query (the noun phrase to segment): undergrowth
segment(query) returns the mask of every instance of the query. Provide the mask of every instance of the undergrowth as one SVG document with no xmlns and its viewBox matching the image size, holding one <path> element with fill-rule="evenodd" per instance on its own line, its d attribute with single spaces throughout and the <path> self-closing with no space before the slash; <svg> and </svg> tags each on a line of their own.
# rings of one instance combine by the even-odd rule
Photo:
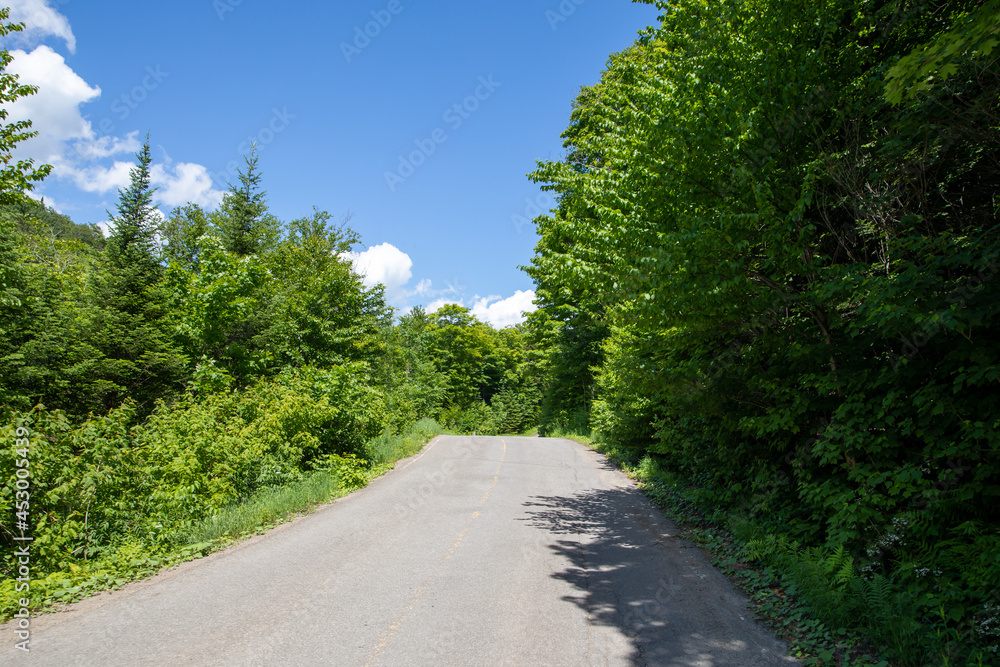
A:
<svg viewBox="0 0 1000 667">
<path fill-rule="evenodd" d="M 789 643 L 791 651 L 807 665 L 867 666 L 998 665 L 996 649 L 1000 641 L 997 618 L 1000 607 L 986 605 L 979 630 L 992 640 L 992 646 L 970 650 L 962 634 L 948 628 L 949 608 L 941 605 L 939 623 L 930 625 L 920 612 L 917 596 L 929 594 L 903 585 L 897 579 L 861 568 L 843 546 L 806 546 L 765 528 L 742 514 L 704 502 L 704 492 L 662 468 L 653 457 L 599 442 L 591 445 L 635 479 L 643 492 L 685 531 L 686 536 L 708 552 L 714 564 L 749 595 L 757 614 Z M 589 445 L 592 438 L 562 434 Z"/>
</svg>

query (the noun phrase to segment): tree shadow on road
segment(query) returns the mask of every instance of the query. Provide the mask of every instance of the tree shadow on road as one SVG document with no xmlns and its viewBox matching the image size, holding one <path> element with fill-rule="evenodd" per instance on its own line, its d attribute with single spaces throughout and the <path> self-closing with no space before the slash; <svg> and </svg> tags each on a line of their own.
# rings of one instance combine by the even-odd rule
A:
<svg viewBox="0 0 1000 667">
<path fill-rule="evenodd" d="M 630 648 L 629 663 L 637 665 L 680 665 L 701 667 L 727 665 L 789 665 L 784 646 L 756 623 L 743 598 L 691 543 L 678 537 L 676 527 L 658 512 L 638 490 L 629 487 L 590 490 L 569 496 L 536 496 L 524 503 L 526 515 L 522 520 L 542 532 L 538 548 L 556 554 L 566 566 L 550 575 L 571 584 L 578 593 L 562 598 L 586 611 L 591 625 L 614 629 L 628 640 Z"/>
</svg>

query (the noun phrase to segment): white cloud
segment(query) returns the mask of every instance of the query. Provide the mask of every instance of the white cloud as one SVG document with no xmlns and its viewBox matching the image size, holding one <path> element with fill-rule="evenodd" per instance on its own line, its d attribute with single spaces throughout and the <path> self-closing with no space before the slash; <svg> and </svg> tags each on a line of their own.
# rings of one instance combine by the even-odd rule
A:
<svg viewBox="0 0 1000 667">
<path fill-rule="evenodd" d="M 37 136 L 24 142 L 16 150 L 17 156 L 30 156 L 43 163 L 56 163 L 63 159 L 67 140 L 94 140 L 94 133 L 90 123 L 80 113 L 80 105 L 99 98 L 101 91 L 99 87 L 91 87 L 67 65 L 62 56 L 43 44 L 29 53 L 21 50 L 10 51 L 13 58 L 7 70 L 18 75 L 20 83 L 38 86 L 38 93 L 17 100 L 9 106 L 10 120 L 32 120 L 32 130 L 39 132 Z"/>
<path fill-rule="evenodd" d="M 425 300 L 428 299 L 438 299 L 450 295 L 456 295 L 461 294 L 462 290 L 454 284 L 448 284 L 447 287 L 440 289 L 434 289 L 431 279 L 423 278 L 413 290 L 407 293 L 407 297 L 420 297 Z"/>
<path fill-rule="evenodd" d="M 505 299 L 495 295 L 484 297 L 474 297 L 470 311 L 479 320 L 485 322 L 498 329 L 519 324 L 525 320 L 524 313 L 533 312 L 538 308 L 534 303 L 535 293 L 531 290 L 525 291 L 517 290 L 515 294 Z M 434 313 L 444 305 L 453 304 L 464 306 L 464 300 L 444 297 L 432 301 L 425 309 L 427 313 Z"/>
<path fill-rule="evenodd" d="M 488 323 L 498 329 L 522 323 L 526 319 L 523 313 L 535 311 L 537 307 L 533 302 L 536 294 L 531 290 L 525 291 L 517 290 L 515 294 L 505 299 L 495 296 L 476 298 L 471 309 L 472 313 L 479 319 Z"/>
<path fill-rule="evenodd" d="M 11 52 L 14 58 L 7 70 L 19 76 L 21 82 L 38 86 L 37 94 L 20 99 L 10 105 L 10 120 L 30 119 L 37 136 L 22 143 L 14 153 L 19 160 L 30 156 L 39 164 L 53 164 L 53 176 L 70 181 L 81 191 L 103 194 L 128 186 L 134 161 L 115 160 L 110 166 L 106 159 L 135 153 L 142 147 L 137 130 L 123 137 L 97 136 L 91 123 L 82 116 L 81 106 L 100 97 L 100 88 L 90 86 L 67 65 L 63 57 L 43 44 L 30 53 L 18 50 Z M 155 195 L 156 201 L 169 207 L 178 206 L 191 202 L 209 208 L 217 208 L 225 194 L 214 188 L 208 170 L 202 165 L 184 162 L 174 163 L 167 155 L 163 161 L 154 163 L 151 169 L 151 181 L 158 189 Z"/>
<path fill-rule="evenodd" d="M 122 154 L 135 153 L 141 149 L 141 143 L 138 138 L 138 131 L 134 131 L 122 138 L 107 136 L 75 142 L 72 149 L 76 155 L 86 160 L 100 159 Z"/>
<path fill-rule="evenodd" d="M 65 162 L 58 162 L 52 171 L 55 176 L 72 180 L 77 188 L 84 191 L 103 194 L 118 188 L 126 188 L 130 181 L 130 171 L 134 164 L 130 162 L 117 161 L 111 166 L 93 165 L 85 167 L 77 167 Z"/>
<path fill-rule="evenodd" d="M 207 169 L 199 164 L 179 162 L 175 164 L 168 157 L 165 162 L 152 165 L 150 174 L 152 184 L 159 188 L 155 195 L 157 201 L 171 207 L 182 206 L 190 202 L 209 208 L 215 208 L 220 205 L 225 193 L 212 187 L 213 183 Z"/>
<path fill-rule="evenodd" d="M 412 294 L 418 296 L 424 296 L 430 294 L 432 291 L 432 281 L 426 278 L 421 280 L 413 290 Z"/>
<path fill-rule="evenodd" d="M 407 297 L 405 286 L 412 277 L 412 260 L 408 255 L 389 243 L 384 243 L 371 247 L 360 253 L 350 253 L 349 256 L 353 263 L 355 271 L 362 276 L 365 284 L 370 287 L 380 283 L 386 286 L 386 297 L 390 302 Z"/>
<path fill-rule="evenodd" d="M 27 25 L 23 31 L 10 36 L 15 41 L 32 44 L 37 44 L 38 40 L 51 35 L 65 40 L 68 50 L 74 54 L 76 50 L 76 40 L 67 18 L 51 7 L 48 0 L 8 0 L 3 4 L 10 7 L 9 20 L 13 22 L 22 22 Z"/>
</svg>

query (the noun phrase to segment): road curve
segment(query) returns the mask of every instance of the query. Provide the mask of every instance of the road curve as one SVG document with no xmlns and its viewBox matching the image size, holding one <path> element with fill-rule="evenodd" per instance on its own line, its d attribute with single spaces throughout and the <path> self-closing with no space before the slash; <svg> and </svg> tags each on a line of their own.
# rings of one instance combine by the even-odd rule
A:
<svg viewBox="0 0 1000 667">
<path fill-rule="evenodd" d="M 436 439 L 420 454 L 359 492 L 257 538 L 111 594 L 105 594 L 32 621 L 31 653 L 16 650 L 12 625 L 1 626 L 0 665 L 353 665 L 669 665 L 698 666 L 794 664 L 783 645 L 756 622 L 743 597 L 624 477 L 597 454 L 574 442 L 557 439 L 447 436 Z"/>
</svg>

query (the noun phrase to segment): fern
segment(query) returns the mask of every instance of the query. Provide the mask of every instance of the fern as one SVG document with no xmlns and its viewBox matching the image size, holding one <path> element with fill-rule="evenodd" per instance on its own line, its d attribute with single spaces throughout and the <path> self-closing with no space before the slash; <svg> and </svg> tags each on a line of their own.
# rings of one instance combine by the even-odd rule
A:
<svg viewBox="0 0 1000 667">
<path fill-rule="evenodd" d="M 839 545 L 833 553 L 823 560 L 823 570 L 825 575 L 838 587 L 846 587 L 855 576 L 853 557 L 847 554 L 843 545 Z"/>
<path fill-rule="evenodd" d="M 894 609 L 892 587 L 888 579 L 882 575 L 876 574 L 872 580 L 857 579 L 859 591 L 868 615 L 871 619 L 888 620 L 892 618 Z"/>
<path fill-rule="evenodd" d="M 762 538 L 751 540 L 746 544 L 743 550 L 744 557 L 749 560 L 758 560 L 766 562 L 789 555 L 796 555 L 801 547 L 797 541 L 791 541 L 784 535 L 768 534 Z"/>
</svg>

